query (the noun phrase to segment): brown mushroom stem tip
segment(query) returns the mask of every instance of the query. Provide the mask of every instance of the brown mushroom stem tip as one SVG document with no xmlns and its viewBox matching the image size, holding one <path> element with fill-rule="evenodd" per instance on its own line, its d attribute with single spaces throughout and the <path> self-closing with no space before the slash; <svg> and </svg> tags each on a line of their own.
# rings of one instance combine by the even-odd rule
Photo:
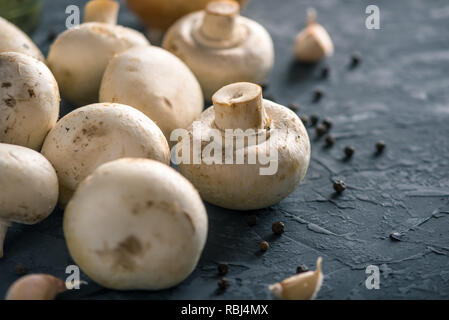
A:
<svg viewBox="0 0 449 320">
<path fill-rule="evenodd" d="M 201 31 L 203 35 L 210 39 L 217 40 L 227 40 L 233 37 L 234 30 L 236 17 L 239 15 L 240 7 L 236 1 L 223 0 L 221 1 L 214 1 L 209 3 L 205 9 L 205 13 L 201 27 Z"/>
<path fill-rule="evenodd" d="M 215 124 L 220 130 L 231 129 L 240 129 L 244 130 L 252 128 L 253 129 L 264 129 L 267 122 L 262 96 L 262 88 L 256 84 L 245 82 L 240 82 L 225 86 L 216 92 L 212 98 L 215 114 Z"/>
<path fill-rule="evenodd" d="M 119 9 L 119 2 L 112 0 L 91 0 L 85 5 L 84 14 L 84 22 L 100 22 L 115 25 L 117 24 L 117 20 Z"/>
</svg>

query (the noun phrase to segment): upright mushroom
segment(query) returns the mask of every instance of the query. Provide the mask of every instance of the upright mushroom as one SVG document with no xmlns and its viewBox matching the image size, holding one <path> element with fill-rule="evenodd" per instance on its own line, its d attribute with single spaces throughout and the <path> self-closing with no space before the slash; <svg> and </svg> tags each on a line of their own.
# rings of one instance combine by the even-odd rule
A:
<svg viewBox="0 0 449 320">
<path fill-rule="evenodd" d="M 161 131 L 154 122 L 139 111 L 129 106 L 118 104 L 103 104 L 99 103 L 76 109 L 58 121 L 56 125 L 47 136 L 42 149 L 42 153 L 54 166 L 58 175 L 60 187 L 60 203 L 63 207 L 69 200 L 79 183 L 97 167 L 105 162 L 124 157 L 141 157 L 154 159 L 169 164 L 170 154 L 167 142 Z"/>
<path fill-rule="evenodd" d="M 78 27 L 67 30 L 60 35 L 51 46 L 48 57 L 48 63 L 60 87 L 63 97 L 77 106 L 98 102 L 98 93 L 103 74 L 110 59 L 115 55 L 132 47 L 149 45 L 148 40 L 140 33 L 132 29 L 116 25 L 118 6 L 118 2 L 111 0 L 92 0 L 86 4 L 85 17 L 85 22 Z M 99 22 L 92 22 L 94 20 Z"/>
<path fill-rule="evenodd" d="M 5 18 L 0 17 L 0 52 L 18 52 L 26 54 L 39 60 L 45 63 L 45 59 L 41 52 L 31 39 L 23 32 L 13 24 L 4 19 Z"/>
<path fill-rule="evenodd" d="M 262 208 L 275 204 L 291 193 L 305 176 L 310 158 L 310 144 L 306 129 L 296 114 L 287 108 L 270 101 L 262 99 L 262 90 L 260 86 L 250 83 L 235 83 L 226 86 L 217 91 L 212 98 L 213 106 L 205 110 L 200 117 L 189 129 L 189 134 L 180 137 L 181 141 L 176 146 L 174 161 L 179 165 L 179 171 L 192 182 L 205 200 L 222 207 L 239 210 L 246 210 Z"/>
<path fill-rule="evenodd" d="M 89 177 L 82 182 L 65 210 L 63 228 L 69 251 L 76 264 L 94 281 L 108 288 L 123 290 L 141 289 L 152 290 L 168 288 L 176 285 L 186 278 L 195 268 L 206 241 L 208 224 L 206 211 L 198 193 L 192 185 L 176 171 L 168 166 L 154 160 L 125 158 L 106 163 L 97 168 Z"/>
<path fill-rule="evenodd" d="M 178 56 L 189 66 L 200 82 L 205 98 L 210 101 L 212 94 L 222 87 L 231 83 L 245 81 L 257 83 L 261 83 L 265 80 L 273 66 L 274 58 L 273 44 L 270 35 L 260 24 L 245 17 L 239 16 L 239 5 L 236 1 L 222 0 L 210 2 L 204 11 L 195 12 L 184 17 L 174 24 L 167 32 L 163 42 L 163 47 Z"/>
<path fill-rule="evenodd" d="M 58 182 L 56 173 L 49 161 L 36 151 L 20 146 L 0 143 L 0 255 L 0 259 L 3 255 L 3 242 L 8 228 L 12 222 L 27 224 L 34 224 L 39 222 L 46 218 L 53 210 L 56 204 L 58 196 Z"/>
<path fill-rule="evenodd" d="M 194 75 L 182 61 L 168 51 L 152 46 L 131 49 L 113 58 L 105 71 L 100 91 L 100 102 L 116 102 L 129 105 L 143 112 L 159 126 L 168 140 L 173 129 L 186 127 L 202 113 L 204 102 L 200 86 Z"/>
<path fill-rule="evenodd" d="M 59 113 L 60 96 L 57 83 L 51 72 L 44 63 L 30 56 L 21 53 L 11 52 L 6 53 L 0 53 L 0 142 L 20 145 L 31 148 L 35 150 L 39 150 L 47 133 L 56 123 Z"/>
<path fill-rule="evenodd" d="M 208 3 L 216 0 L 162 0 L 126 0 L 129 6 L 143 21 L 148 27 L 161 30 L 165 30 L 177 20 L 187 14 L 195 11 L 204 9 Z M 241 5 L 245 4 L 248 0 L 237 0 Z"/>
</svg>

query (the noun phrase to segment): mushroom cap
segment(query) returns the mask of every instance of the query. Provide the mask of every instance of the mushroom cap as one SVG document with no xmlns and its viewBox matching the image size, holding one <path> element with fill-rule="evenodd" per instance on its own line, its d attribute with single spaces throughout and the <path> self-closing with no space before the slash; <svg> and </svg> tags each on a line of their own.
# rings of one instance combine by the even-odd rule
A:
<svg viewBox="0 0 449 320">
<path fill-rule="evenodd" d="M 169 164 L 170 154 L 167 142 L 161 131 L 154 122 L 139 111 L 129 106 L 119 104 L 99 103 L 76 109 L 58 121 L 56 125 L 49 133 L 44 142 L 42 153 L 54 166 L 58 175 L 60 187 L 60 204 L 65 205 L 80 182 L 86 177 L 93 172 L 95 168 L 106 162 L 125 157 L 137 157 L 154 159 Z"/>
<path fill-rule="evenodd" d="M 163 47 L 183 60 L 196 76 L 201 85 L 205 99 L 210 101 L 212 95 L 223 86 L 236 82 L 247 82 L 260 83 L 265 80 L 272 68 L 274 61 L 274 49 L 272 40 L 265 28 L 253 20 L 240 16 L 235 17 L 237 40 L 228 40 L 221 42 L 210 41 L 206 43 L 200 43 L 195 36 L 200 27 L 206 11 L 201 11 L 187 15 L 176 22 L 167 32 L 164 38 Z"/>
<path fill-rule="evenodd" d="M 270 135 L 265 142 L 256 144 L 244 144 L 245 164 L 224 164 L 224 158 L 222 164 L 208 164 L 203 161 L 199 164 L 181 162 L 178 166 L 181 173 L 194 184 L 199 191 L 203 199 L 213 204 L 226 208 L 237 210 L 250 210 L 263 208 L 275 204 L 290 194 L 306 174 L 310 159 L 310 142 L 306 129 L 297 115 L 286 107 L 264 99 L 263 101 L 265 112 L 268 118 Z M 214 107 L 210 107 L 203 112 L 199 119 L 195 122 L 206 144 L 194 140 L 200 140 L 201 136 L 193 134 L 189 135 L 190 146 L 202 145 L 201 150 L 202 154 L 209 141 L 216 140 L 211 135 L 210 129 L 216 129 Z M 270 139 L 275 139 L 274 130 L 281 132 L 275 145 L 278 156 L 277 171 L 272 175 L 260 175 L 260 168 L 266 168 L 269 164 L 262 164 L 258 161 L 254 164 L 249 164 L 247 160 L 251 155 L 270 153 Z M 182 139 L 176 146 L 176 152 L 182 156 L 183 144 L 187 143 L 187 139 Z M 234 143 L 233 155 L 236 155 L 236 143 Z M 192 159 L 194 148 L 189 148 Z M 192 126 L 188 129 L 192 133 Z M 281 134 L 288 131 L 288 135 Z"/>
<path fill-rule="evenodd" d="M 82 23 L 78 28 L 73 28 L 65 31 L 57 38 L 50 48 L 48 59 L 48 63 L 61 89 L 62 96 L 70 102 L 77 106 L 81 106 L 92 103 L 98 102 L 98 93 L 104 71 L 110 59 L 115 55 L 135 46 L 144 46 L 149 45 L 148 40 L 139 32 L 132 29 L 120 26 L 96 22 Z"/>
<path fill-rule="evenodd" d="M 169 52 L 160 48 L 151 46 L 130 49 L 112 59 L 105 71 L 100 91 L 100 102 L 116 102 L 129 105 L 143 112 L 157 124 L 169 141 L 172 130 L 179 128 L 185 128 L 202 113 L 204 103 L 201 88 L 195 77 L 185 64 L 178 58 Z"/>
<path fill-rule="evenodd" d="M 13 24 L 4 19 L 5 18 L 0 17 L 0 52 L 19 52 L 33 57 L 45 63 L 45 59 L 41 52 L 31 39 L 22 31 L 17 27 Z"/>
<path fill-rule="evenodd" d="M 41 221 L 50 215 L 56 205 L 58 197 L 58 182 L 56 173 L 50 162 L 39 153 L 31 149 L 15 145 L 0 143 L 0 221 L 13 222 L 17 222 L 27 224 L 34 224 Z"/>
<path fill-rule="evenodd" d="M 44 63 L 30 56 L 21 53 L 13 52 L 0 53 L 0 142 L 20 145 L 37 150 L 39 150 L 47 133 L 56 123 L 59 113 L 60 96 L 58 86 L 55 79 L 50 71 Z"/>
<path fill-rule="evenodd" d="M 123 290 L 140 289 L 154 290 L 168 288 L 176 285 L 186 278 L 195 268 L 206 241 L 208 225 L 207 213 L 198 193 L 190 182 L 169 166 L 152 160 L 126 158 L 106 163 L 96 169 L 93 174 L 83 181 L 66 208 L 63 226 L 68 248 L 73 259 L 92 280 L 108 288 Z"/>
<path fill-rule="evenodd" d="M 215 0 L 162 0 L 127 0 L 128 5 L 143 21 L 148 27 L 164 30 L 174 23 L 175 21 L 189 13 L 205 8 L 208 3 Z M 237 0 L 242 6 L 249 0 Z"/>
</svg>

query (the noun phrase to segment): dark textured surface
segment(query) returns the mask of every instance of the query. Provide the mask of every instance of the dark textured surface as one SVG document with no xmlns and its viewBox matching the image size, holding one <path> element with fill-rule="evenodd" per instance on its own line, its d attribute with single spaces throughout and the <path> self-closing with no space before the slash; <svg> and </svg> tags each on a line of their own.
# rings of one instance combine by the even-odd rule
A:
<svg viewBox="0 0 449 320">
<path fill-rule="evenodd" d="M 323 148 L 325 140 L 315 140 L 313 128 L 309 130 L 312 146 L 312 159 L 306 179 L 291 195 L 276 206 L 255 212 L 259 220 L 253 228 L 247 225 L 245 214 L 230 211 L 207 205 L 210 222 L 208 241 L 198 267 L 188 279 L 176 288 L 158 292 L 120 292 L 103 289 L 82 275 L 90 283 L 81 290 L 66 293 L 61 298 L 133 299 L 271 299 L 267 285 L 294 274 L 298 265 L 305 264 L 313 270 L 317 256 L 323 256 L 325 280 L 317 299 L 449 299 L 449 4 L 446 0 L 374 1 L 347 1 L 253 0 L 243 14 L 263 23 L 272 35 L 276 48 L 276 65 L 266 92 L 283 104 L 294 102 L 300 105 L 300 114 L 326 116 L 332 119 L 335 143 L 332 148 Z M 69 257 L 62 233 L 62 212 L 58 211 L 36 226 L 15 225 L 9 230 L 5 245 L 5 257 L 0 260 L 0 296 L 4 295 L 9 285 L 18 277 L 14 272 L 15 263 L 24 263 L 31 272 L 44 272 L 64 277 L 65 266 L 73 263 Z M 295 34 L 304 25 L 306 8 L 312 4 L 317 8 L 319 21 L 328 29 L 335 43 L 335 55 L 325 63 L 330 66 L 330 77 L 326 81 L 319 78 L 322 63 L 316 66 L 305 66 L 292 62 L 292 47 Z M 33 39 L 47 53 L 49 31 L 61 32 L 64 28 L 65 6 L 79 1 L 47 1 L 41 24 Z M 381 9 L 381 30 L 366 30 L 365 25 L 365 7 L 376 3 Z M 365 285 L 365 267 L 370 264 L 379 265 L 381 272 L 380 290 L 366 290 Z M 229 262 L 230 288 L 223 294 L 217 293 L 217 262 Z M 123 24 L 142 29 L 136 21 L 123 6 L 119 21 Z M 339 197 L 334 194 L 331 181 L 336 178 L 343 179 L 348 187 Z M 271 223 L 279 220 L 285 222 L 286 232 L 280 236 L 272 236 Z M 358 68 L 349 69 L 350 55 L 355 52 L 360 52 L 362 61 Z M 357 150 L 351 160 L 343 161 L 343 149 L 349 143 Z M 388 147 L 382 155 L 375 156 L 375 142 L 383 139 Z M 321 88 L 326 94 L 319 103 L 311 103 L 315 88 Z M 259 244 L 262 240 L 270 241 L 270 250 L 260 254 Z M 392 231 L 402 233 L 401 241 L 393 241 L 388 237 Z"/>
</svg>

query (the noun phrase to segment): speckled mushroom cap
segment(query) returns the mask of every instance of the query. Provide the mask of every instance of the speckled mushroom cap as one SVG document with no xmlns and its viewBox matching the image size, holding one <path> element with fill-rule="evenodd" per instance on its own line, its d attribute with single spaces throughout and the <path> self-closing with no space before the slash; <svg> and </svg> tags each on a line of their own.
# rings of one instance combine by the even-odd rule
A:
<svg viewBox="0 0 449 320">
<path fill-rule="evenodd" d="M 57 83 L 52 74 L 45 64 L 25 54 L 13 52 L 0 53 L 0 142 L 20 145 L 31 148 L 35 150 L 39 150 L 47 133 L 56 123 L 59 113 L 60 96 Z"/>
<path fill-rule="evenodd" d="M 125 157 L 138 157 L 155 159 L 164 163 L 169 163 L 170 153 L 167 142 L 161 131 L 154 122 L 139 111 L 129 106 L 119 104 L 99 103 L 76 109 L 58 121 L 56 125 L 47 136 L 42 149 L 42 153 L 54 166 L 58 175 L 60 187 L 60 205 L 65 205 L 80 182 L 91 173 L 98 166 L 109 161 Z"/>
<path fill-rule="evenodd" d="M 264 82 L 274 64 L 274 50 L 272 41 L 270 36 L 263 26 L 254 21 L 239 15 L 239 6 L 237 2 L 231 1 L 212 1 L 205 10 L 190 14 L 180 19 L 167 31 L 163 43 L 163 47 L 176 55 L 185 62 L 197 77 L 201 85 L 205 99 L 210 101 L 212 94 L 227 84 L 244 81 L 258 83 Z"/>
<path fill-rule="evenodd" d="M 115 55 L 122 52 L 131 47 L 149 45 L 147 39 L 140 33 L 136 31 L 125 27 L 96 22 L 82 23 L 79 27 L 67 30 L 60 35 L 51 46 L 48 58 L 48 63 L 61 89 L 62 96 L 70 102 L 78 106 L 98 102 L 98 93 L 100 86 L 102 77 L 109 61 Z"/>
<path fill-rule="evenodd" d="M 136 108 L 144 113 L 154 121 L 161 129 L 169 141 L 172 130 L 179 128 L 185 128 L 202 113 L 204 104 L 203 97 L 199 83 L 187 66 L 179 59 L 168 51 L 151 46 L 130 49 L 112 59 L 105 71 L 100 91 L 100 102 L 116 102 L 126 104 Z"/>
<path fill-rule="evenodd" d="M 38 48 L 28 36 L 18 28 L 14 25 L 6 20 L 0 16 L 0 52 L 18 52 L 26 54 L 39 60 L 45 63 L 45 59 L 41 52 Z"/>
<path fill-rule="evenodd" d="M 64 233 L 71 256 L 86 274 L 96 282 L 108 288 L 123 290 L 140 289 L 154 290 L 168 288 L 176 285 L 186 278 L 195 268 L 206 241 L 208 224 L 206 211 L 197 191 L 188 181 L 172 168 L 159 162 L 146 159 L 121 159 L 104 164 L 95 170 L 92 175 L 82 182 L 67 207 L 64 216 Z"/>
<path fill-rule="evenodd" d="M 56 204 L 58 197 L 58 182 L 56 173 L 49 161 L 36 151 L 20 146 L 8 144 L 0 143 L 0 258 L 3 254 L 2 248 L 3 240 L 7 228 L 11 222 L 15 222 L 27 224 L 34 224 L 43 220 L 52 212 Z"/>
<path fill-rule="evenodd" d="M 262 99 L 261 88 L 255 84 L 247 83 L 235 83 L 222 88 L 213 97 L 214 105 L 204 111 L 199 119 L 194 124 L 201 135 L 193 135 L 193 126 L 189 128 L 190 135 L 183 138 L 176 146 L 176 154 L 182 159 L 184 150 L 190 150 L 190 165 L 183 161 L 178 165 L 180 172 L 195 185 L 204 200 L 222 207 L 238 210 L 249 210 L 262 208 L 275 204 L 290 194 L 306 174 L 310 159 L 310 143 L 306 129 L 296 114 L 287 108 L 271 101 Z M 259 129 L 259 133 L 266 137 L 265 141 L 260 140 L 237 147 L 237 143 L 233 143 L 232 156 L 235 160 L 230 164 L 225 164 L 225 129 Z M 223 152 L 222 163 L 208 163 L 202 160 L 198 165 L 193 162 L 194 150 L 193 145 L 201 145 L 201 155 L 208 154 L 206 148 L 211 140 L 222 145 L 219 152 Z M 261 174 L 261 169 L 269 166 L 260 161 L 250 164 L 248 159 L 257 155 L 257 159 L 263 154 L 270 154 L 271 147 L 277 154 L 277 171 L 273 174 Z M 244 164 L 236 164 L 236 159 L 237 150 L 244 153 Z M 218 129 L 220 137 L 216 139 L 211 129 Z"/>
</svg>

